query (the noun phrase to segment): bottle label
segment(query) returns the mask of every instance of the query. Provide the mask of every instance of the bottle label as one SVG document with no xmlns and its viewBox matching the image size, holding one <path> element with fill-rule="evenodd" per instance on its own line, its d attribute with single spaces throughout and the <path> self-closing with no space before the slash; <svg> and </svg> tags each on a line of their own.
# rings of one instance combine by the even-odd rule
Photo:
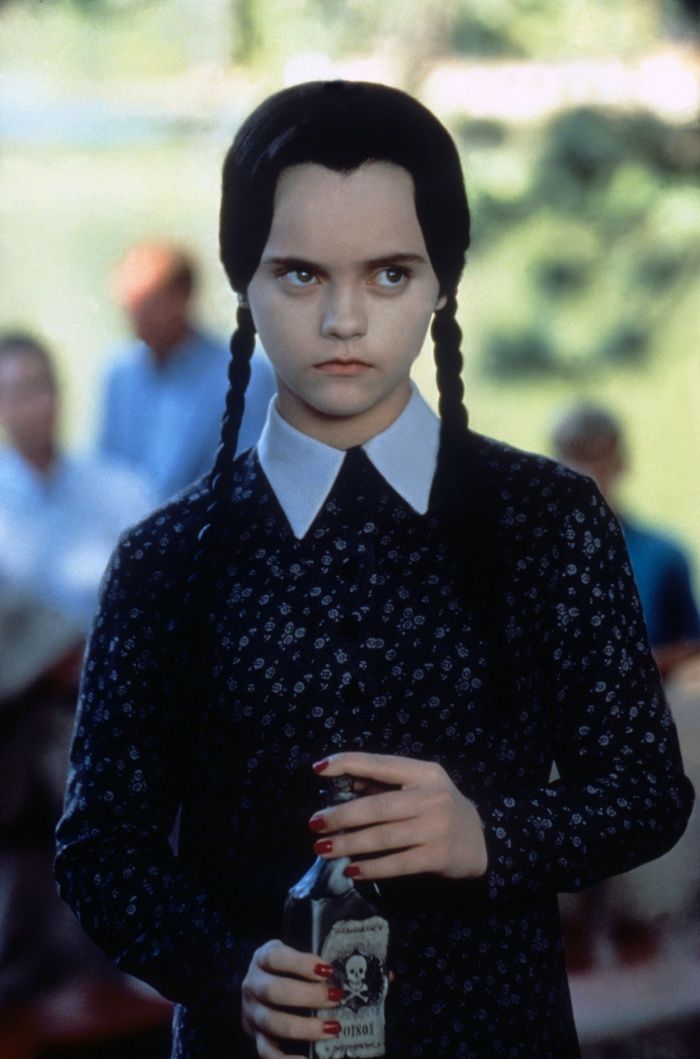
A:
<svg viewBox="0 0 700 1059">
<path fill-rule="evenodd" d="M 334 924 L 324 940 L 320 955 L 323 961 L 334 967 L 333 984 L 343 989 L 344 999 L 337 1007 L 319 1012 L 319 1018 L 338 1020 L 342 1028 L 338 1038 L 315 1043 L 315 1052 L 318 1059 L 345 1059 L 351 1057 L 375 1057 L 385 1056 L 384 1004 L 388 983 L 386 964 L 389 935 L 388 921 L 378 915 L 364 920 L 339 920 Z"/>
</svg>

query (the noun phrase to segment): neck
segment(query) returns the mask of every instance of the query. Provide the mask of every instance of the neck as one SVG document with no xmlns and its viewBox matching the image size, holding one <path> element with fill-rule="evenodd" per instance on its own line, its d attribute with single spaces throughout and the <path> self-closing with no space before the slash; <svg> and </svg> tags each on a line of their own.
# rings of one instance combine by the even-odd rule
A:
<svg viewBox="0 0 700 1059">
<path fill-rule="evenodd" d="M 385 430 L 400 416 L 410 400 L 411 390 L 408 380 L 405 387 L 390 396 L 381 403 L 357 415 L 347 416 L 327 415 L 301 402 L 278 378 L 277 406 L 281 416 L 297 430 L 329 446 L 342 450 L 361 445 Z"/>
</svg>

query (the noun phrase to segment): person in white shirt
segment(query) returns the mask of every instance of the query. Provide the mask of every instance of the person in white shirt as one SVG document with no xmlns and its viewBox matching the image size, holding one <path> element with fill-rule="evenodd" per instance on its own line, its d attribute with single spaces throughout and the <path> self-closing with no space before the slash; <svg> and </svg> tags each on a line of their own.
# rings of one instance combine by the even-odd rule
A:
<svg viewBox="0 0 700 1059">
<path fill-rule="evenodd" d="M 27 334 L 7 333 L 0 336 L 0 422 L 8 442 L 0 450 L 0 573 L 10 582 L 88 629 L 96 605 L 98 586 L 110 554 L 122 531 L 155 508 L 157 499 L 148 487 L 129 471 L 100 459 L 79 457 L 63 451 L 58 439 L 59 401 L 57 378 L 50 355 L 43 345 Z"/>
</svg>

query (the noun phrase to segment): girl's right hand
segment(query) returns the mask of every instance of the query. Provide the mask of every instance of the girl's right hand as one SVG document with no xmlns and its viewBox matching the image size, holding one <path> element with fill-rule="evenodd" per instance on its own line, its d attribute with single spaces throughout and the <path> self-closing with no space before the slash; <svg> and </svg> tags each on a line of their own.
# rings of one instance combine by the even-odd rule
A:
<svg viewBox="0 0 700 1059">
<path fill-rule="evenodd" d="M 341 1027 L 337 1021 L 293 1014 L 284 1009 L 293 1008 L 319 1010 L 335 1007 L 342 998 L 342 991 L 331 985 L 332 968 L 322 963 L 319 957 L 292 949 L 278 940 L 271 940 L 255 951 L 242 986 L 242 1022 L 244 1031 L 254 1040 L 261 1059 L 287 1059 L 276 1044 L 281 1040 L 308 1042 L 332 1039 L 338 1036 Z M 302 1047 L 294 1059 L 304 1059 L 308 1049 Z"/>
</svg>

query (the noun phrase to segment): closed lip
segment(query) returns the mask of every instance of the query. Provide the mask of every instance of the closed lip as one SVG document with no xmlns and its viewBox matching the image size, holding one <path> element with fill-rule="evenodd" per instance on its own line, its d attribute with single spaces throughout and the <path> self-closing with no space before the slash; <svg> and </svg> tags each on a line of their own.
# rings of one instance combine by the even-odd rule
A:
<svg viewBox="0 0 700 1059">
<path fill-rule="evenodd" d="M 368 367 L 372 366 L 368 363 L 358 358 L 332 358 L 314 365 L 318 367 L 329 365 L 348 366 L 355 365 L 359 365 Z"/>
</svg>

